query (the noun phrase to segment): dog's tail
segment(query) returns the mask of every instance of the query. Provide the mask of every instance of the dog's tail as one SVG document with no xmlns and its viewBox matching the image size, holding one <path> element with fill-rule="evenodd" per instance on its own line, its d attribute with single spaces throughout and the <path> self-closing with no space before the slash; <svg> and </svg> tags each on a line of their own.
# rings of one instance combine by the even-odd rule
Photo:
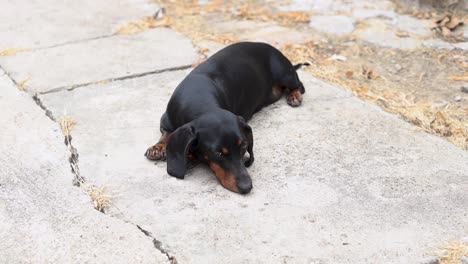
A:
<svg viewBox="0 0 468 264">
<path fill-rule="evenodd" d="M 303 66 L 310 66 L 311 64 L 307 62 L 303 63 L 299 63 L 293 66 L 295 70 L 297 70 L 301 68 Z"/>
</svg>

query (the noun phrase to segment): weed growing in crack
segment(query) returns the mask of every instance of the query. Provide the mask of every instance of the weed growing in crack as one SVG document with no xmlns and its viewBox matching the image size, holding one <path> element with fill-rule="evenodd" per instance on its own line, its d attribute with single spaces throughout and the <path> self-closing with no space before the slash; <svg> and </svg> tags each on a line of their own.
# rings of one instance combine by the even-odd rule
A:
<svg viewBox="0 0 468 264">
<path fill-rule="evenodd" d="M 109 209 L 112 204 L 112 196 L 106 186 L 99 186 L 91 185 L 85 188 L 85 189 L 87 193 L 90 197 L 94 205 L 94 208 L 100 212 L 104 214 L 107 209 Z"/>
</svg>

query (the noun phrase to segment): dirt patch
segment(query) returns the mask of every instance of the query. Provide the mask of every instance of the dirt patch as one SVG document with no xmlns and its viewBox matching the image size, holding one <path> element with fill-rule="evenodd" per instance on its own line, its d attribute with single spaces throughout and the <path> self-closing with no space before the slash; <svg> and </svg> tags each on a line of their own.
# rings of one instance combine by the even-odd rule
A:
<svg viewBox="0 0 468 264">
<path fill-rule="evenodd" d="M 443 244 L 439 246 L 437 252 L 436 250 L 435 254 L 439 259 L 439 263 L 442 264 L 456 264 L 461 263 L 459 258 L 464 257 L 462 256 L 468 257 L 468 242 L 459 240 L 454 240 L 456 241 L 450 241 Z"/>
</svg>

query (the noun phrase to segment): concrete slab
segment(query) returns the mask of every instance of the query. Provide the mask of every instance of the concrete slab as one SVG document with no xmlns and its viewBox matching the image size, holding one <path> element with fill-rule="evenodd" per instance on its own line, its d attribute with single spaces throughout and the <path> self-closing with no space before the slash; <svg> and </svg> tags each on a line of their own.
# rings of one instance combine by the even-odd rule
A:
<svg viewBox="0 0 468 264">
<path fill-rule="evenodd" d="M 115 216 L 126 220 L 137 221 L 164 241 L 163 247 L 176 254 L 181 263 L 365 263 L 416 263 L 442 241 L 463 237 L 467 227 L 468 193 L 468 153 L 440 139 L 425 133 L 374 106 L 351 97 L 348 91 L 324 83 L 303 72 L 300 75 L 307 90 L 303 106 L 291 109 L 283 100 L 261 111 L 250 122 L 254 132 L 256 161 L 250 170 L 253 180 L 254 188 L 251 194 L 243 196 L 229 192 L 220 186 L 211 172 L 201 165 L 191 170 L 183 181 L 167 176 L 165 163 L 153 163 L 144 159 L 143 152 L 159 138 L 159 119 L 174 88 L 188 72 L 179 71 L 40 96 L 44 104 L 55 113 L 67 112 L 78 122 L 72 134 L 80 156 L 80 166 L 83 175 L 118 192 L 116 204 L 120 211 L 114 211 Z"/>
<path fill-rule="evenodd" d="M 87 0 L 78 1 L 68 0 L 52 0 L 47 2 L 38 0 L 0 0 L 0 45 L 0 49 L 5 48 L 32 48 L 44 47 L 63 43 L 109 35 L 115 32 L 117 27 L 129 21 L 154 14 L 158 9 L 158 5 L 145 0 L 103 0 L 99 1 Z"/>
<path fill-rule="evenodd" d="M 354 24 L 355 22 L 353 18 L 347 16 L 337 15 L 330 16 L 311 16 L 309 25 L 313 28 L 319 31 L 330 34 L 339 35 L 344 35 L 352 33 L 354 29 Z"/>
<path fill-rule="evenodd" d="M 219 32 L 223 32 L 226 34 L 233 34 L 241 41 L 246 41 L 265 42 L 279 46 L 286 43 L 300 43 L 305 42 L 313 38 L 310 34 L 275 24 L 264 22 L 260 22 L 248 20 L 237 20 L 217 24 L 212 26 Z"/>
<path fill-rule="evenodd" d="M 54 48 L 20 53 L 15 56 L 0 57 L 0 63 L 7 72 L 17 81 L 28 80 L 25 84 L 25 90 L 32 92 L 44 92 L 55 88 L 99 81 L 107 79 L 158 70 L 185 65 L 189 65 L 196 60 L 196 53 L 190 40 L 167 28 L 157 28 L 134 35 L 119 35 L 109 38 L 99 39 L 62 46 Z"/>
<path fill-rule="evenodd" d="M 378 17 L 382 17 L 388 19 L 395 19 L 397 15 L 394 10 L 383 10 L 375 9 L 361 8 L 357 8 L 353 10 L 352 16 L 357 19 L 364 19 Z"/>
<path fill-rule="evenodd" d="M 361 29 L 355 30 L 354 34 L 363 40 L 379 46 L 400 49 L 405 50 L 409 50 L 421 47 L 423 40 L 413 37 L 398 37 L 396 34 L 396 29 L 394 29 L 382 21 L 376 20 L 372 20 L 368 27 Z"/>
<path fill-rule="evenodd" d="M 95 211 L 89 197 L 80 189 L 72 186 L 72 175 L 68 161 L 67 150 L 63 143 L 63 137 L 57 124 L 48 119 L 43 112 L 28 95 L 18 90 L 4 74 L 0 71 L 0 102 L 2 109 L 0 120 L 2 127 L 0 134 L 1 147 L 0 156 L 0 263 L 168 263 L 168 258 L 154 247 L 152 239 L 146 236 L 134 225 L 110 217 Z"/>
<path fill-rule="evenodd" d="M 425 38 L 433 36 L 433 34 L 431 30 L 431 27 L 433 22 L 431 20 L 423 19 L 419 19 L 409 15 L 398 15 L 394 21 L 395 25 L 399 30 L 407 32 L 411 34 L 412 35 Z"/>
</svg>

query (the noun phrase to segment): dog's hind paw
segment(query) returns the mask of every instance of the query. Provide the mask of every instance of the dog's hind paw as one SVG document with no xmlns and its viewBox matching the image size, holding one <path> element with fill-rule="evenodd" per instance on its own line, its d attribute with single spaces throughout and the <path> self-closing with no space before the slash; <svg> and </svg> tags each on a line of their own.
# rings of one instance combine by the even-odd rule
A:
<svg viewBox="0 0 468 264">
<path fill-rule="evenodd" d="M 298 88 L 293 90 L 291 90 L 287 95 L 287 102 L 290 106 L 295 107 L 301 105 L 302 99 L 302 95 Z"/>
<path fill-rule="evenodd" d="M 149 149 L 145 152 L 145 156 L 150 160 L 166 160 L 166 145 L 161 143 L 159 143 L 155 145 L 148 148 Z"/>
</svg>

